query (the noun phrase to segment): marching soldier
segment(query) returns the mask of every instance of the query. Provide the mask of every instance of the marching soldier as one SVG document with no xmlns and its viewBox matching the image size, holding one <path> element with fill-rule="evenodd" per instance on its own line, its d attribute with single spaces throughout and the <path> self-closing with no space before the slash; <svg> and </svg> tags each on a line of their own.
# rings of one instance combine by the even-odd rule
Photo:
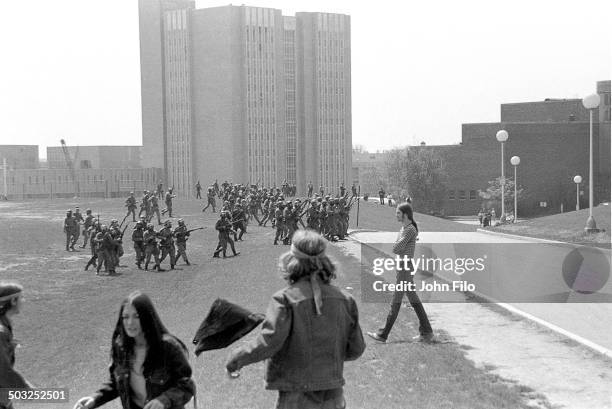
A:
<svg viewBox="0 0 612 409">
<path fill-rule="evenodd" d="M 184 260 L 187 265 L 191 265 L 187 257 L 186 250 L 186 243 L 191 233 L 188 231 L 183 219 L 178 219 L 178 225 L 174 231 L 174 235 L 176 239 L 176 246 L 178 255 L 176 256 L 175 265 L 182 256 Z"/>
<path fill-rule="evenodd" d="M 206 212 L 204 211 L 210 206 L 212 206 L 212 210 L 214 214 L 216 205 L 215 200 L 215 192 L 214 188 L 208 188 L 207 197 L 207 205 L 202 210 L 202 212 Z"/>
<path fill-rule="evenodd" d="M 126 199 L 125 205 L 127 208 L 127 215 L 125 216 L 129 216 L 130 212 L 132 214 L 133 222 L 136 222 L 136 216 L 135 211 L 137 207 L 137 205 L 136 200 L 134 196 L 134 192 L 130 192 L 130 196 Z"/>
<path fill-rule="evenodd" d="M 92 255 L 85 268 L 85 272 L 88 270 L 89 266 L 94 265 L 92 266 L 97 267 L 98 257 L 98 251 L 96 239 L 97 233 L 101 231 L 100 225 L 93 219 L 92 224 L 88 229 L 87 234 L 89 238 L 90 244 L 91 253 Z"/>
<path fill-rule="evenodd" d="M 246 216 L 245 207 L 246 203 L 243 199 L 243 203 L 237 203 L 232 212 L 232 227 L 234 231 L 234 241 L 242 241 L 242 237 L 246 230 Z M 238 230 L 240 230 L 239 236 L 238 234 Z"/>
<path fill-rule="evenodd" d="M 81 248 L 85 248 L 90 238 L 90 228 L 93 224 L 95 219 L 94 218 L 92 214 L 92 210 L 90 209 L 86 209 L 86 215 L 83 224 L 83 238 L 84 236 L 83 244 L 79 247 Z"/>
<path fill-rule="evenodd" d="M 153 224 L 149 223 L 146 230 L 143 235 L 143 240 L 145 248 L 145 270 L 148 270 L 148 266 L 152 255 L 154 256 L 155 263 L 154 270 L 157 269 L 157 271 L 164 271 L 160 266 L 159 254 L 159 250 L 157 242 L 157 232 L 155 232 Z"/>
<path fill-rule="evenodd" d="M 276 229 L 276 233 L 275 238 L 273 244 L 278 246 L 278 239 L 284 240 L 284 232 L 285 228 L 284 217 L 284 212 L 285 206 L 283 202 L 279 202 L 274 212 L 274 218 Z"/>
<path fill-rule="evenodd" d="M 66 235 L 66 251 L 75 251 L 74 246 L 76 242 L 77 234 L 79 226 L 75 218 L 73 217 L 72 210 L 68 210 L 66 213 L 66 217 L 64 221 L 64 225 L 63 230 Z"/>
<path fill-rule="evenodd" d="M 132 233 L 132 239 L 136 257 L 136 263 L 138 269 L 142 269 L 141 264 L 144 260 L 145 249 L 144 242 L 144 224 L 139 220 L 136 224 L 134 229 Z"/>
<path fill-rule="evenodd" d="M 152 195 L 149 199 L 150 207 L 149 222 L 152 220 L 154 215 L 157 215 L 158 225 L 162 225 L 161 218 L 159 207 L 158 199 L 156 195 Z"/>
<path fill-rule="evenodd" d="M 240 255 L 235 250 L 234 243 L 230 236 L 230 233 L 233 232 L 231 223 L 230 218 L 230 213 L 227 211 L 222 211 L 220 219 L 216 222 L 215 228 L 219 233 L 219 241 L 214 253 L 213 257 L 218 258 L 220 252 L 223 252 L 223 258 L 226 258 L 227 245 L 230 244 L 234 256 Z"/>
<path fill-rule="evenodd" d="M 144 189 L 143 194 L 143 195 L 141 199 L 140 210 L 138 216 L 140 218 L 144 211 L 145 217 L 146 218 L 148 218 L 148 191 Z"/>
<path fill-rule="evenodd" d="M 166 220 L 162 229 L 157 234 L 160 239 L 160 245 L 161 255 L 159 261 L 160 265 L 169 254 L 170 258 L 170 268 L 174 270 L 175 262 L 175 249 L 173 237 L 172 224 L 170 220 Z"/>
<path fill-rule="evenodd" d="M 169 188 L 168 192 L 166 193 L 165 198 L 166 210 L 168 214 L 168 217 L 172 218 L 172 199 L 176 197 L 173 193 L 173 189 Z"/>
</svg>

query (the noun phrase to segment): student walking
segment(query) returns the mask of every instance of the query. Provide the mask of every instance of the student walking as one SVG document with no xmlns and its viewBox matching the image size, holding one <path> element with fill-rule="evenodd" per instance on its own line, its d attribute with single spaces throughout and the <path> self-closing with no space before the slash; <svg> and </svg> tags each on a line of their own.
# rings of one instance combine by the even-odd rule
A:
<svg viewBox="0 0 612 409">
<path fill-rule="evenodd" d="M 420 335 L 413 338 L 416 340 L 424 342 L 432 342 L 434 339 L 433 331 L 424 308 L 416 292 L 417 291 L 395 291 L 393 297 L 390 310 L 387 317 L 385 325 L 376 332 L 367 332 L 367 335 L 380 342 L 386 342 L 390 332 L 398 315 L 404 295 L 407 297 L 419 320 L 419 329 Z M 414 258 L 415 247 L 418 234 L 418 229 L 417 224 L 414 220 L 412 206 L 408 203 L 401 203 L 396 210 L 396 216 L 397 220 L 402 226 L 395 244 L 394 243 L 393 252 L 401 257 L 406 256 L 410 259 Z M 408 269 L 397 269 L 397 283 L 406 282 L 413 283 L 413 273 L 414 267 L 410 261 Z"/>
</svg>

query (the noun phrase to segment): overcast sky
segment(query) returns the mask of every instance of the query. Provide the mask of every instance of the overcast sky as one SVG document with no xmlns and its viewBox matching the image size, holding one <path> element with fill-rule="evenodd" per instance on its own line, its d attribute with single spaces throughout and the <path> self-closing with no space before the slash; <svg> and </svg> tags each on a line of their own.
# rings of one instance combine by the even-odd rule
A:
<svg viewBox="0 0 612 409">
<path fill-rule="evenodd" d="M 547 98 L 580 98 L 595 91 L 595 81 L 611 78 L 612 42 L 610 32 L 611 0 L 551 1 L 532 0 L 431 2 L 424 1 L 258 0 L 245 5 L 283 9 L 283 15 L 292 15 L 297 11 L 319 11 L 351 15 L 352 42 L 353 144 L 361 144 L 371 151 L 424 141 L 428 144 L 451 144 L 460 142 L 462 123 L 499 121 L 499 104 L 510 102 L 538 101 Z M 0 144 L 38 144 L 44 157 L 47 145 L 57 146 L 63 137 L 69 145 L 141 145 L 141 133 L 139 44 L 137 0 L 25 0 L 3 2 L 0 29 Z M 196 2 L 198 8 L 230 4 L 224 1 L 201 1 Z"/>
</svg>

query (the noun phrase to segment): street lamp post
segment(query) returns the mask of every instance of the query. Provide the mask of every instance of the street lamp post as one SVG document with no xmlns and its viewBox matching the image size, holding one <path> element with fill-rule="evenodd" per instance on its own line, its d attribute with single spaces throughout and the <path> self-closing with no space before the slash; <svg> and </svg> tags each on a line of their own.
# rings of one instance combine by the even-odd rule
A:
<svg viewBox="0 0 612 409">
<path fill-rule="evenodd" d="M 504 130 L 501 130 L 496 133 L 496 138 L 501 144 L 501 184 L 500 182 L 501 188 L 501 211 L 500 220 L 502 223 L 505 219 L 505 197 L 504 193 L 505 189 L 504 163 L 504 143 L 508 138 L 508 132 Z"/>
<path fill-rule="evenodd" d="M 518 156 L 513 156 L 511 159 L 511 163 L 514 167 L 514 216 L 513 223 L 517 223 L 516 222 L 518 216 L 517 199 L 517 168 L 520 163 L 520 157 Z"/>
<path fill-rule="evenodd" d="M 593 110 L 599 106 L 600 98 L 598 94 L 593 94 L 583 98 L 582 102 L 584 107 L 589 110 L 590 125 L 589 132 L 589 216 L 586 223 L 585 230 L 588 233 L 592 233 L 600 231 L 596 228 L 596 223 L 592 214 L 593 204 L 593 193 L 594 189 L 593 172 Z"/>
<path fill-rule="evenodd" d="M 576 211 L 580 210 L 579 201 L 579 186 L 582 181 L 582 177 L 580 175 L 576 175 L 573 179 L 573 180 L 576 185 Z"/>
</svg>

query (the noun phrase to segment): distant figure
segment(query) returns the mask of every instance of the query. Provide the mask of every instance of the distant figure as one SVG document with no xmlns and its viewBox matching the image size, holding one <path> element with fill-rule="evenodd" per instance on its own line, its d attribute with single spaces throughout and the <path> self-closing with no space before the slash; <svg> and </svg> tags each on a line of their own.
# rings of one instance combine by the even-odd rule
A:
<svg viewBox="0 0 612 409">
<path fill-rule="evenodd" d="M 405 202 L 412 204 L 412 200 L 410 195 L 408 195 L 407 197 L 406 195 Z"/>
<path fill-rule="evenodd" d="M 357 195 L 357 188 L 354 183 L 353 183 L 351 187 L 352 197 L 358 196 Z"/>
<path fill-rule="evenodd" d="M 496 219 L 496 213 L 494 208 L 492 209 L 491 210 L 491 215 L 490 219 L 491 225 L 494 225 L 494 223 Z"/>
<path fill-rule="evenodd" d="M 392 207 L 393 205 L 393 196 L 392 194 L 388 194 L 387 197 L 388 206 Z"/>
<path fill-rule="evenodd" d="M 484 210 L 481 208 L 478 213 L 478 218 L 480 226 L 483 227 L 483 221 L 485 214 L 484 215 Z"/>
<path fill-rule="evenodd" d="M 384 205 L 385 196 L 385 192 L 383 188 L 381 187 L 378 193 L 379 193 L 380 205 Z"/>
<path fill-rule="evenodd" d="M 161 181 L 160 180 L 157 186 L 157 191 L 156 193 L 159 199 L 162 199 L 164 194 L 163 185 Z"/>
<path fill-rule="evenodd" d="M 199 179 L 195 187 L 196 189 L 196 197 L 197 199 L 201 199 L 201 192 L 202 188 Z"/>
<path fill-rule="evenodd" d="M 308 193 L 307 195 L 309 198 L 312 197 L 313 193 L 313 189 L 314 187 L 311 181 L 309 181 L 308 186 Z"/>
</svg>

